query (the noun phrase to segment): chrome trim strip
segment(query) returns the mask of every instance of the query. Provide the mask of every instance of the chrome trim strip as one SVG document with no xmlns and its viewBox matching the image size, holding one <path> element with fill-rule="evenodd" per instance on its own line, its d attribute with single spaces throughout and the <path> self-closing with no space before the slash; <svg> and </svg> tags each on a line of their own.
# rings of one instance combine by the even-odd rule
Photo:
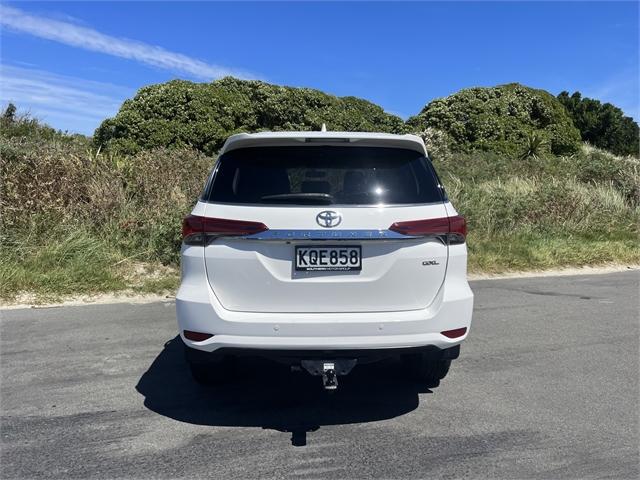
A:
<svg viewBox="0 0 640 480">
<path fill-rule="evenodd" d="M 412 236 L 406 235 L 390 230 L 297 230 L 275 229 L 241 237 L 247 240 L 276 241 L 299 240 L 323 240 L 327 241 L 342 240 L 403 240 L 421 238 L 425 236 Z"/>
<path fill-rule="evenodd" d="M 222 206 L 245 207 L 256 208 L 254 207 L 265 208 L 305 208 L 311 210 L 325 209 L 372 208 L 395 208 L 418 207 L 422 207 L 436 205 L 442 205 L 447 202 L 439 201 L 424 203 L 385 204 L 326 204 L 319 204 L 315 205 L 309 204 L 297 204 L 275 203 L 242 203 L 220 202 L 213 202 L 202 200 L 205 203 L 212 206 L 218 205 Z"/>
</svg>

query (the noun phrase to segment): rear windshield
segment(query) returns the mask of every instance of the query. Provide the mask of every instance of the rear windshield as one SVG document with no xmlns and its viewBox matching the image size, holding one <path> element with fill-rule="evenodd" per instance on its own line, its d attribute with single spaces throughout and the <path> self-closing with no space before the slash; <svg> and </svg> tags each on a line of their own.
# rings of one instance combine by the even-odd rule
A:
<svg viewBox="0 0 640 480">
<path fill-rule="evenodd" d="M 443 201 L 431 163 L 419 152 L 405 149 L 368 147 L 294 146 L 290 147 L 258 147 L 233 150 L 221 156 L 213 184 L 208 187 L 202 199 L 216 203 L 248 204 L 339 205 L 420 204 Z"/>
</svg>

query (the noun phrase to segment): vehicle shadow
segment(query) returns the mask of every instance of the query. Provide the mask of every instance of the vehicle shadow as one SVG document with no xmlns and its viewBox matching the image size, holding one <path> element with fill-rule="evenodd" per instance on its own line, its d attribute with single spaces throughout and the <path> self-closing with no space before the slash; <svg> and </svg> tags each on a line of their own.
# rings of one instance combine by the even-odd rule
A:
<svg viewBox="0 0 640 480">
<path fill-rule="evenodd" d="M 204 387 L 194 383 L 184 358 L 182 340 L 177 336 L 165 344 L 163 349 L 137 383 L 136 390 L 145 397 L 144 405 L 152 411 L 176 420 L 199 425 L 257 427 L 290 433 L 292 445 L 306 445 L 306 433 L 318 430 L 321 426 L 370 422 L 393 418 L 414 410 L 419 404 L 418 394 L 429 390 L 401 377 L 398 362 L 391 360 L 374 364 L 357 366 L 347 377 L 339 377 L 339 388 L 334 394 L 324 391 L 319 377 L 313 377 L 304 372 L 291 372 L 287 366 L 259 358 L 242 358 L 232 381 L 215 387 Z"/>
</svg>

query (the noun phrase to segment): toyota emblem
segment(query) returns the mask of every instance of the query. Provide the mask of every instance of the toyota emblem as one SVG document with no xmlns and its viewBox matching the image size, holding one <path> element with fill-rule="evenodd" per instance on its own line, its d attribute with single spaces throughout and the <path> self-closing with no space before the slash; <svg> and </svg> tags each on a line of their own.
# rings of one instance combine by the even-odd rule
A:
<svg viewBox="0 0 640 480">
<path fill-rule="evenodd" d="M 330 228 L 338 226 L 342 220 L 342 215 L 339 213 L 334 211 L 326 210 L 318 213 L 316 217 L 316 221 L 321 227 L 326 228 Z"/>
</svg>

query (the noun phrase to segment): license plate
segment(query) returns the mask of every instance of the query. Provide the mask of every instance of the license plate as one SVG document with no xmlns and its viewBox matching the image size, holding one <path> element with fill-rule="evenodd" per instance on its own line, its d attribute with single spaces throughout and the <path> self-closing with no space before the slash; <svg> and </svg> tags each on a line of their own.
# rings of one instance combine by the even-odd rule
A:
<svg viewBox="0 0 640 480">
<path fill-rule="evenodd" d="M 358 271 L 362 269 L 362 263 L 361 246 L 307 246 L 301 245 L 295 247 L 295 270 L 300 271 Z"/>
</svg>

